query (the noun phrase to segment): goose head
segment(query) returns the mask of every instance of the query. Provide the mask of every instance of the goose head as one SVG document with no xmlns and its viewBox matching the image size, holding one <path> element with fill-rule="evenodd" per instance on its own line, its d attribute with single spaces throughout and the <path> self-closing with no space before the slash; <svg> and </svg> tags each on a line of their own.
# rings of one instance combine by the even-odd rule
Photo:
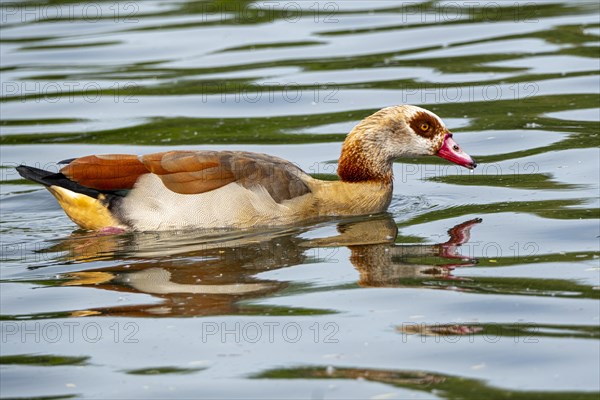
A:
<svg viewBox="0 0 600 400">
<path fill-rule="evenodd" d="M 391 182 L 393 161 L 398 158 L 424 156 L 437 156 L 469 169 L 474 169 L 478 164 L 454 141 L 453 136 L 439 116 L 430 111 L 413 105 L 400 105 L 385 108 L 362 120 L 348 135 L 343 145 L 338 167 L 338 174 L 342 180 L 353 182 L 377 180 Z"/>
</svg>

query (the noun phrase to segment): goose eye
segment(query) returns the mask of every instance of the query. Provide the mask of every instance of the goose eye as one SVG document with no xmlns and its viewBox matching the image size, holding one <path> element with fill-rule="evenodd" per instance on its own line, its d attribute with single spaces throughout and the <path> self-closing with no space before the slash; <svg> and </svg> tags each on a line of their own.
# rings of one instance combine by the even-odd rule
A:
<svg viewBox="0 0 600 400">
<path fill-rule="evenodd" d="M 430 126 L 428 123 L 425 122 L 420 125 L 420 129 L 423 131 L 425 131 L 429 130 Z"/>
</svg>

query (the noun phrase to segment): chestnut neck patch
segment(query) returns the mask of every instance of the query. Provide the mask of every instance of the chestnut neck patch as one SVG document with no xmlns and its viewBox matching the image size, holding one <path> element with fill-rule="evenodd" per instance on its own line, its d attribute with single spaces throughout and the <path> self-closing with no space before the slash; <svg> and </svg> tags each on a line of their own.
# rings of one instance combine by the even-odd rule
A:
<svg viewBox="0 0 600 400">
<path fill-rule="evenodd" d="M 423 111 L 419 111 L 413 116 L 409 122 L 410 127 L 412 128 L 414 132 L 423 137 L 429 139 L 433 138 L 442 128 L 440 123 L 437 118 L 434 117 L 428 113 Z"/>
<path fill-rule="evenodd" d="M 392 173 L 391 168 L 383 168 L 375 163 L 373 159 L 368 154 L 368 150 L 366 150 L 356 142 L 352 142 L 343 146 L 341 155 L 338 164 L 337 172 L 342 181 L 347 182 L 375 182 L 391 183 L 392 179 Z"/>
</svg>

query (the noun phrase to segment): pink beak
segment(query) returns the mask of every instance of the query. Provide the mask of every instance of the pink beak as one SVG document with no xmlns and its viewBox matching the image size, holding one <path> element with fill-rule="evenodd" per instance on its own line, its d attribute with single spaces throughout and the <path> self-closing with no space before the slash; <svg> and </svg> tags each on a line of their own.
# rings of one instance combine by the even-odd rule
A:
<svg viewBox="0 0 600 400">
<path fill-rule="evenodd" d="M 475 161 L 466 153 L 460 148 L 452 138 L 452 133 L 447 133 L 445 137 L 442 145 L 437 154 L 438 156 L 456 164 L 460 165 L 469 169 L 474 169 L 477 165 Z"/>
</svg>

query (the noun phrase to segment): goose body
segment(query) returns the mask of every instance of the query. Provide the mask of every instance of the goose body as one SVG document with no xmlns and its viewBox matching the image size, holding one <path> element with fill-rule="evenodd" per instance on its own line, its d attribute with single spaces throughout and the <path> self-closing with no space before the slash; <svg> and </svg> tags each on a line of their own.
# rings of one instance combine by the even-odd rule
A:
<svg viewBox="0 0 600 400">
<path fill-rule="evenodd" d="M 441 119 L 427 110 L 415 106 L 403 105 L 383 109 L 361 121 L 348 135 L 343 145 L 338 167 L 339 181 L 325 181 L 313 178 L 289 161 L 259 153 L 228 151 L 173 151 L 143 155 L 95 155 L 67 160 L 58 174 L 22 165 L 16 168 L 23 177 L 45 185 L 56 198 L 69 217 L 82 228 L 91 230 L 116 229 L 143 231 L 200 228 L 242 228 L 264 225 L 283 225 L 325 216 L 357 215 L 384 212 L 390 204 L 393 186 L 392 166 L 394 159 L 405 156 L 437 155 L 468 168 L 477 166 L 473 160 L 457 146 Z"/>
</svg>

